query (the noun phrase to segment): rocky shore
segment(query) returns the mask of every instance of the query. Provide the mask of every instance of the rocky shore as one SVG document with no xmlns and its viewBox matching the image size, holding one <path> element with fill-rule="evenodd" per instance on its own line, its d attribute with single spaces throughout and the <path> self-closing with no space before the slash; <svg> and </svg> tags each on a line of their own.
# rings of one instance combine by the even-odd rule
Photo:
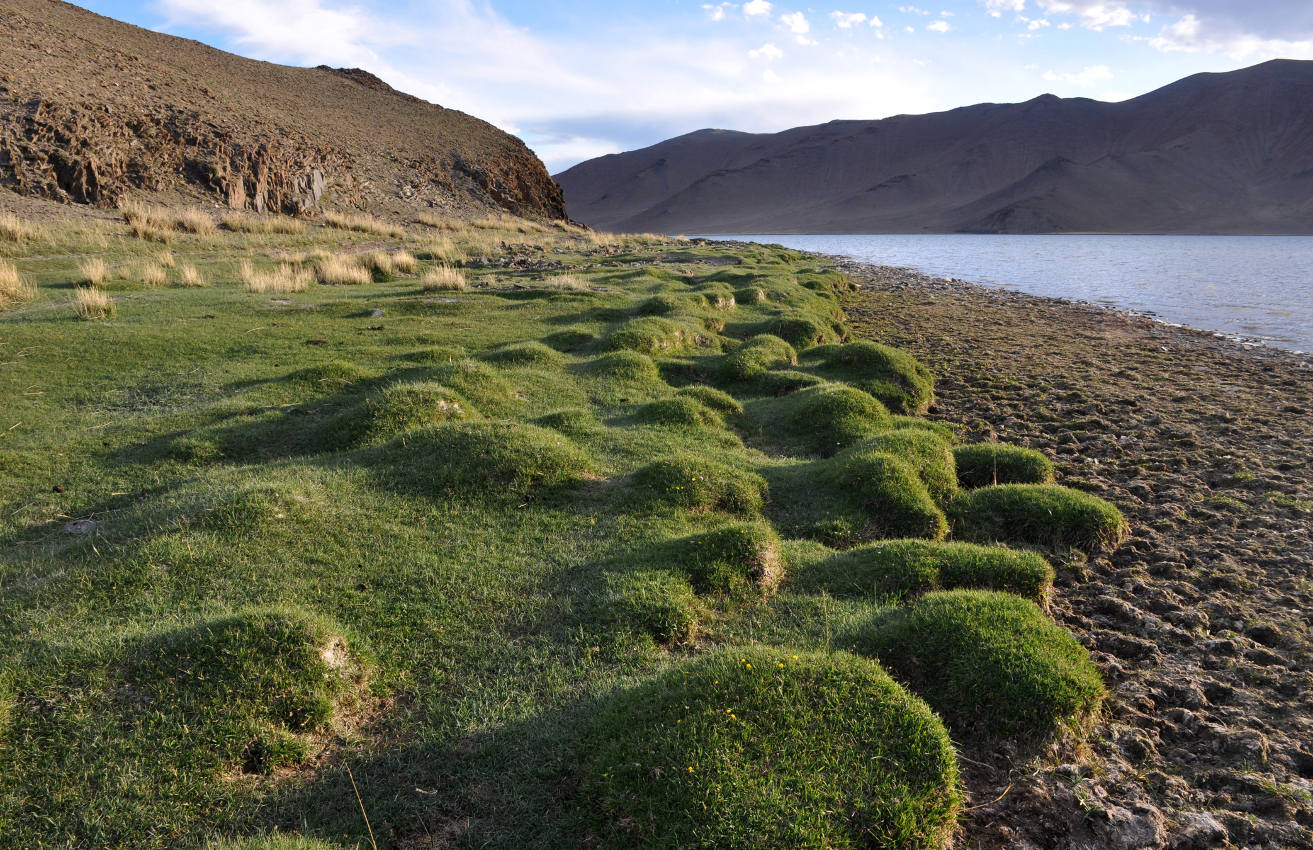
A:
<svg viewBox="0 0 1313 850">
<path fill-rule="evenodd" d="M 1313 847 L 1313 447 L 1313 357 L 1241 345 L 1207 334 L 1101 308 L 934 278 L 906 270 L 835 260 L 864 290 L 846 308 L 860 334 L 910 350 L 936 372 L 938 400 L 930 417 L 963 425 L 970 440 L 997 439 L 1042 449 L 1057 462 L 1062 482 L 1100 495 L 1120 505 L 1133 525 L 1133 538 L 1114 552 L 1088 559 L 1075 554 L 1061 563 L 1052 614 L 1089 646 L 1113 693 L 1104 720 L 1084 742 L 1038 756 L 999 751 L 966 754 L 972 804 L 961 843 L 968 848 L 1114 848 Z"/>
</svg>

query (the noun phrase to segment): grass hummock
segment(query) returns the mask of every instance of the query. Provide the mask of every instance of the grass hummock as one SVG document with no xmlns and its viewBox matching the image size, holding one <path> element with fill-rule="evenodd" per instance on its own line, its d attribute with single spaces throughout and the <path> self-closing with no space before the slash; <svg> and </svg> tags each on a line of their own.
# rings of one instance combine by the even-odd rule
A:
<svg viewBox="0 0 1313 850">
<path fill-rule="evenodd" d="M 1005 444 L 989 443 L 961 446 L 953 448 L 957 477 L 961 487 L 970 489 L 1001 484 L 1052 484 L 1055 473 L 1053 463 L 1041 452 L 1023 447 Z"/>
<path fill-rule="evenodd" d="M 1006 541 L 1053 547 L 1075 547 L 1091 551 L 1120 544 L 1129 533 L 1126 519 L 1115 506 L 1097 497 L 1066 487 L 1036 484 L 1009 484 L 985 487 L 961 493 L 950 506 L 949 513 L 956 536 L 979 542 Z"/>
</svg>

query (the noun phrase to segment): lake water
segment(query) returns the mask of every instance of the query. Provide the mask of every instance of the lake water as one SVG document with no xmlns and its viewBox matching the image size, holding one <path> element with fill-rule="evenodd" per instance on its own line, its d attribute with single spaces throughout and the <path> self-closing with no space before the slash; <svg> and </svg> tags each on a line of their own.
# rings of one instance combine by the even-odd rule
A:
<svg viewBox="0 0 1313 850">
<path fill-rule="evenodd" d="M 839 255 L 874 264 L 912 268 L 933 276 L 958 278 L 988 286 L 1099 304 L 1152 316 L 1164 321 L 1217 332 L 1233 337 L 1299 351 L 1313 352 L 1313 237 L 1298 236 L 836 235 L 709 236 L 782 245 L 796 249 Z"/>
</svg>

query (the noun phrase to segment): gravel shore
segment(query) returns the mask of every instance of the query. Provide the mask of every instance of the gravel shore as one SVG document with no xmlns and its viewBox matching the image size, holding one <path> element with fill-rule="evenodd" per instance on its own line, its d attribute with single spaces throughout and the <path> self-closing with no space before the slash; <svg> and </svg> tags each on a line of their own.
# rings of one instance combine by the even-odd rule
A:
<svg viewBox="0 0 1313 850">
<path fill-rule="evenodd" d="M 909 350 L 936 372 L 938 398 L 930 417 L 961 424 L 972 441 L 996 439 L 1041 449 L 1056 460 L 1061 482 L 1101 495 L 1124 509 L 1134 536 L 1116 551 L 1088 559 L 1074 554 L 1061 561 L 1052 614 L 1089 647 L 1113 692 L 1104 720 L 1085 741 L 1037 756 L 1006 752 L 968 753 L 967 780 L 973 801 L 961 844 L 974 848 L 1114 848 L 1313 847 L 1313 378 L 1313 358 L 1272 349 L 1241 346 L 1217 336 L 1100 308 L 836 259 L 834 263 L 864 288 L 846 307 L 859 334 Z"/>
</svg>

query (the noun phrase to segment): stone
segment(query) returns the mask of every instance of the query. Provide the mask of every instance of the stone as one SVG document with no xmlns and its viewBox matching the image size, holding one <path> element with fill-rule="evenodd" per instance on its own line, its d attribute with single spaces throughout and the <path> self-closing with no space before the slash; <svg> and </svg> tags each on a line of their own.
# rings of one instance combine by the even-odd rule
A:
<svg viewBox="0 0 1313 850">
<path fill-rule="evenodd" d="M 1174 833 L 1174 837 L 1170 846 L 1171 850 L 1205 850 L 1227 846 L 1229 842 L 1227 831 L 1215 817 L 1205 812 L 1182 813 Z"/>
<path fill-rule="evenodd" d="M 1115 850 L 1156 850 L 1166 845 L 1167 837 L 1164 817 L 1158 809 L 1148 804 L 1132 804 L 1130 808 L 1118 806 L 1109 806 L 1102 811 L 1103 817 L 1095 821 L 1094 830 L 1107 845 Z"/>
<path fill-rule="evenodd" d="M 67 522 L 62 528 L 65 533 L 77 536 L 82 536 L 91 533 L 96 529 L 97 525 L 95 521 L 87 519 L 78 519 Z"/>
</svg>

